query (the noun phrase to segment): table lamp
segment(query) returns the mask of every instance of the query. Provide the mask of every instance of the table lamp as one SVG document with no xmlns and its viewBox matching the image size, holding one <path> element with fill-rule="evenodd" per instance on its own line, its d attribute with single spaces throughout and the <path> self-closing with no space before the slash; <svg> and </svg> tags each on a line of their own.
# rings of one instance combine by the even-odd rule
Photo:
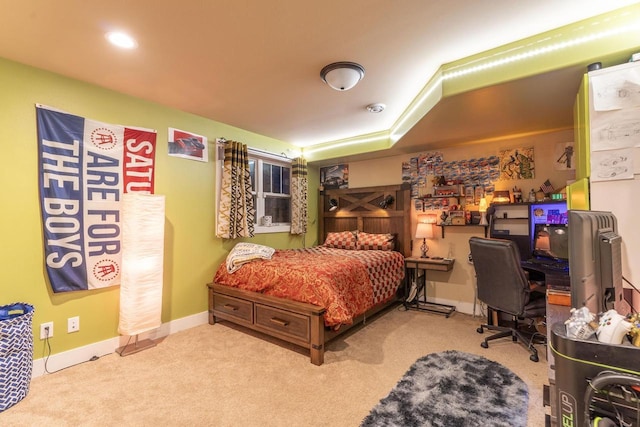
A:
<svg viewBox="0 0 640 427">
<path fill-rule="evenodd" d="M 487 201 L 485 197 L 481 197 L 479 204 L 480 220 L 479 225 L 488 225 L 486 214 L 488 206 Z"/>
<path fill-rule="evenodd" d="M 418 239 L 423 239 L 423 242 L 420 248 L 421 250 L 421 258 L 428 258 L 427 253 L 429 249 L 426 240 L 427 239 L 433 238 L 433 227 L 431 223 L 419 222 L 417 226 L 415 238 Z"/>
</svg>

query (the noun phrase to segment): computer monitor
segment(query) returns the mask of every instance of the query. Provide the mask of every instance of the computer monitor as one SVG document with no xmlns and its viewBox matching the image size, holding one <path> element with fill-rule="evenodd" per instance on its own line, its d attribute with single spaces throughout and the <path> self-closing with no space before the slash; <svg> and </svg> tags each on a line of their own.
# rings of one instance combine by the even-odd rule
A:
<svg viewBox="0 0 640 427">
<path fill-rule="evenodd" d="M 567 263 L 569 260 L 569 230 L 567 226 L 563 224 L 535 224 L 533 234 L 533 256 L 536 258 L 542 258 L 561 263 Z"/>
<path fill-rule="evenodd" d="M 530 210 L 531 230 L 534 230 L 534 226 L 537 224 L 568 224 L 567 204 L 565 200 L 556 202 L 532 203 L 529 208 Z"/>
<path fill-rule="evenodd" d="M 529 207 L 529 218 L 530 222 L 529 227 L 530 252 L 534 259 L 544 257 L 552 259 L 556 258 L 565 262 L 568 260 L 568 236 L 566 226 L 568 222 L 567 203 L 563 199 L 562 201 L 531 203 Z M 549 239 L 553 237 L 553 242 L 547 240 L 545 232 L 549 234 Z M 552 250 L 550 247 L 551 243 L 555 246 Z M 550 250 L 554 254 L 549 254 Z"/>
<path fill-rule="evenodd" d="M 621 249 L 621 238 L 617 233 L 617 220 L 613 213 L 608 212 L 570 210 L 568 215 L 569 233 L 569 264 L 572 307 L 577 308 L 585 306 L 593 313 L 598 313 L 614 308 L 622 314 L 629 308 L 623 296 Z"/>
</svg>

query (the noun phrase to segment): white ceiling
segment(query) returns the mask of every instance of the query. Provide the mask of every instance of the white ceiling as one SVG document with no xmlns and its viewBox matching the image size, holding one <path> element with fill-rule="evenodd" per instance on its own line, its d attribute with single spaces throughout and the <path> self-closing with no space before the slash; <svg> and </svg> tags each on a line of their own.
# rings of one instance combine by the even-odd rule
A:
<svg viewBox="0 0 640 427">
<path fill-rule="evenodd" d="M 0 56 L 265 135 L 299 145 L 309 145 L 389 129 L 442 64 L 640 1 L 640 0 L 459 0 L 440 1 L 416 0 L 206 0 L 112 0 L 0 1 Z M 514 82 L 445 99 L 393 148 L 407 150 L 430 141 L 440 144 L 494 136 L 496 117 L 490 113 L 500 111 L 500 123 L 519 130 L 531 125 L 523 120 L 532 104 L 546 114 L 538 120 L 557 122 L 558 127 L 567 126 L 580 75 L 585 71 L 581 68 L 538 77 L 537 90 Z M 365 77 L 352 91 L 335 92 L 319 79 L 321 67 L 335 61 L 355 61 L 366 67 Z M 115 29 L 129 32 L 139 43 L 137 50 L 121 51 L 107 44 L 104 33 Z M 485 102 L 484 116 L 474 113 L 471 120 L 460 120 L 468 106 L 476 106 Z M 365 105 L 380 102 L 388 106 L 380 115 L 366 112 Z M 515 102 L 514 90 L 527 90 L 528 102 Z M 551 103 L 546 93 L 555 93 Z"/>
</svg>

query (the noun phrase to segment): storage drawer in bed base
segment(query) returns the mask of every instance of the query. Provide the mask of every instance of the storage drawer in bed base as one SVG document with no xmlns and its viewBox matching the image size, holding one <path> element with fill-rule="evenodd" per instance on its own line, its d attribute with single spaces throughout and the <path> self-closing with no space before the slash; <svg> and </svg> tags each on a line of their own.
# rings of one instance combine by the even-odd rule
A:
<svg viewBox="0 0 640 427">
<path fill-rule="evenodd" d="M 310 343 L 310 316 L 299 314 L 256 303 L 254 306 L 254 322 L 257 328 L 264 329 L 268 331 L 272 331 L 279 334 L 283 334 L 306 343 Z"/>
<path fill-rule="evenodd" d="M 254 315 L 253 306 L 251 302 L 245 300 L 224 295 L 218 295 L 220 294 L 214 296 L 214 312 L 219 316 L 226 318 L 230 318 L 239 322 L 243 323 L 254 324 Z"/>
<path fill-rule="evenodd" d="M 320 366 L 324 360 L 324 309 L 314 305 L 277 298 L 215 284 L 209 282 L 209 324 L 215 324 L 217 318 L 229 321 L 296 345 L 309 349 L 311 362 Z"/>
</svg>

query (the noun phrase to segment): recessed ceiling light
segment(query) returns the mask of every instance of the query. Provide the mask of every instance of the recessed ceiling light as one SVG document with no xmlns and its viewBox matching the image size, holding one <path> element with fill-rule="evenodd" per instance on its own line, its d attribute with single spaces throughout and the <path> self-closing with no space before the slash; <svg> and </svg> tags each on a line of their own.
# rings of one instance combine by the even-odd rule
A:
<svg viewBox="0 0 640 427">
<path fill-rule="evenodd" d="M 132 49 L 137 47 L 137 42 L 130 36 L 122 32 L 109 32 L 105 36 L 109 42 L 118 47 L 128 49 Z"/>
<path fill-rule="evenodd" d="M 366 109 L 371 113 L 379 113 L 383 111 L 386 107 L 386 105 L 381 103 L 375 103 L 367 106 Z"/>
</svg>

